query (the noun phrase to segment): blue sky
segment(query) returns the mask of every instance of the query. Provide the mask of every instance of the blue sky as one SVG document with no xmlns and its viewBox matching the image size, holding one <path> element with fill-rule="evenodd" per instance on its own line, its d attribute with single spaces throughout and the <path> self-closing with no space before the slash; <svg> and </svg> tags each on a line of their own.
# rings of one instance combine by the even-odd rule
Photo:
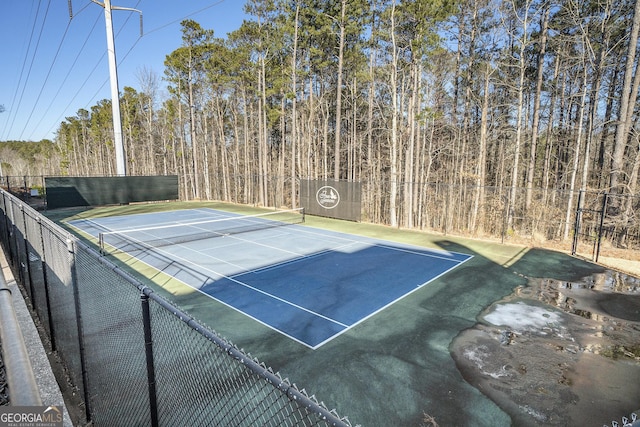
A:
<svg viewBox="0 0 640 427">
<path fill-rule="evenodd" d="M 53 139 L 61 121 L 76 114 L 79 109 L 88 109 L 102 99 L 110 98 L 109 72 L 106 50 L 106 31 L 104 9 L 90 0 L 72 0 L 73 19 L 69 17 L 68 0 L 0 0 L 0 103 L 6 110 L 0 114 L 0 141 Z M 214 37 L 222 37 L 239 28 L 243 20 L 248 18 L 243 11 L 245 2 L 241 0 L 111 0 L 113 6 L 141 9 L 143 18 L 143 34 L 141 38 L 139 14 L 125 11 L 113 10 L 113 23 L 118 64 L 118 76 L 120 91 L 126 86 L 140 88 L 138 74 L 145 68 L 163 77 L 165 56 L 181 45 L 180 21 L 188 18 L 200 23 L 203 28 L 214 30 Z M 161 91 L 166 87 L 165 82 L 161 82 Z"/>
</svg>

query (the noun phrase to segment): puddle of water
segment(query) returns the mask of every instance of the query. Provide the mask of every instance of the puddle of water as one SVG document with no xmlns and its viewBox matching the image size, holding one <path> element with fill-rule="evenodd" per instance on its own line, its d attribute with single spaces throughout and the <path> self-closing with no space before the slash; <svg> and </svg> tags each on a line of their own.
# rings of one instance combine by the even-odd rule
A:
<svg viewBox="0 0 640 427">
<path fill-rule="evenodd" d="M 577 425 L 602 425 L 638 409 L 640 405 L 640 382 L 631 379 L 640 378 L 640 279 L 613 271 L 606 271 L 575 282 L 560 281 L 551 279 L 530 279 L 528 286 L 517 288 L 514 293 L 488 308 L 476 326 L 460 334 L 452 344 L 452 355 L 466 380 L 492 399 L 511 416 L 514 425 L 532 426 Z M 504 370 L 513 366 L 518 368 Z"/>
</svg>

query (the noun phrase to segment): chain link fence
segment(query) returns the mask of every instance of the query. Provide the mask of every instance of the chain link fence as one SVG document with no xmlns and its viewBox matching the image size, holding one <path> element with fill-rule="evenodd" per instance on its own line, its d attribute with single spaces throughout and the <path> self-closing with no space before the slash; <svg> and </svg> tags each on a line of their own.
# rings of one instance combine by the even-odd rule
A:
<svg viewBox="0 0 640 427">
<path fill-rule="evenodd" d="M 74 237 L 11 194 L 0 190 L 0 241 L 16 278 L 29 301 L 49 341 L 50 350 L 58 355 L 77 394 L 81 398 L 86 422 L 98 426 L 136 425 L 142 426 L 207 425 L 262 426 L 351 426 L 350 422 L 261 363 L 205 327 Z"/>
<path fill-rule="evenodd" d="M 7 380 L 5 368 L 4 363 L 2 357 L 2 342 L 0 342 L 0 406 L 5 406 L 9 405 L 9 400 L 7 386 Z"/>
<path fill-rule="evenodd" d="M 640 251 L 640 196 L 625 195 L 600 192 L 583 192 L 579 193 L 578 206 L 575 219 L 574 238 L 572 246 L 572 253 L 576 254 L 580 248 L 586 248 L 591 251 L 593 261 L 598 261 L 602 245 L 604 241 L 615 247 L 623 250 Z"/>
<path fill-rule="evenodd" d="M 570 243 L 575 236 L 575 222 L 579 214 L 583 225 L 577 233 L 583 244 L 593 242 L 595 231 L 600 228 L 598 213 L 603 209 L 603 197 L 607 196 L 606 219 L 602 225 L 602 239 L 619 248 L 635 250 L 640 249 L 640 195 L 622 195 L 603 192 L 542 188 L 507 187 L 425 182 L 408 182 L 400 181 L 396 183 L 395 220 L 398 225 L 405 228 L 492 238 L 530 240 L 538 242 L 553 241 Z M 234 175 L 230 177 L 231 189 L 221 185 L 225 181 L 221 175 L 212 180 L 205 192 L 205 199 L 277 207 L 292 206 L 289 177 L 280 176 Z M 390 198 L 392 182 L 387 180 L 361 182 L 362 194 L 361 216 L 363 221 L 382 224 L 392 224 Z M 8 191 L 33 206 L 44 209 L 45 180 L 43 176 L 1 176 L 0 187 Z M 264 182 L 265 194 L 260 198 L 257 190 L 260 180 Z M 184 193 L 181 188 L 180 200 L 190 200 Z M 296 194 L 300 194 L 300 182 L 296 182 Z M 296 200 L 295 206 L 300 206 L 300 201 Z"/>
</svg>

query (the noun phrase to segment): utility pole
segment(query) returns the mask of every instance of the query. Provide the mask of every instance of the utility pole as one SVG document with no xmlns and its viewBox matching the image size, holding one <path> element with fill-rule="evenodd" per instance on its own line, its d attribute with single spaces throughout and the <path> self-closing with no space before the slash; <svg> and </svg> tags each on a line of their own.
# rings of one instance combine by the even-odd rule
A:
<svg viewBox="0 0 640 427">
<path fill-rule="evenodd" d="M 112 18 L 112 10 L 121 10 L 138 12 L 140 15 L 141 36 L 142 34 L 142 12 L 136 9 L 111 6 L 111 0 L 105 0 L 103 4 L 95 0 L 91 0 L 105 9 L 106 34 L 110 77 L 114 139 L 116 155 L 117 176 L 126 176 L 126 163 L 124 147 L 122 135 L 122 129 L 120 109 L 119 93 L 115 47 Z"/>
</svg>

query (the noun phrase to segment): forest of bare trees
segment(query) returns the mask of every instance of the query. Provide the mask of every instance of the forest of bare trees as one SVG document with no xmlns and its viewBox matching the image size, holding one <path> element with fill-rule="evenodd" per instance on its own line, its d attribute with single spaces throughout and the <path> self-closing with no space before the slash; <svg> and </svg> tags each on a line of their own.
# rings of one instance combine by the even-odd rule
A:
<svg viewBox="0 0 640 427">
<path fill-rule="evenodd" d="M 182 47 L 167 53 L 164 76 L 144 68 L 138 72 L 139 88 L 125 87 L 120 96 L 128 175 L 178 174 L 183 199 L 213 199 L 269 206 L 296 206 L 299 179 L 349 180 L 362 182 L 363 220 L 394 226 L 487 235 L 539 235 L 545 239 L 569 240 L 578 203 L 588 205 L 590 197 L 578 197 L 580 192 L 617 194 L 608 207 L 617 227 L 638 231 L 640 148 L 637 97 L 640 81 L 637 52 L 640 0 L 332 0 L 248 0 L 245 7 L 251 19 L 222 39 L 193 20 L 182 21 Z M 110 101 L 104 100 L 61 123 L 56 138 L 61 175 L 110 175 L 116 173 Z"/>
</svg>

